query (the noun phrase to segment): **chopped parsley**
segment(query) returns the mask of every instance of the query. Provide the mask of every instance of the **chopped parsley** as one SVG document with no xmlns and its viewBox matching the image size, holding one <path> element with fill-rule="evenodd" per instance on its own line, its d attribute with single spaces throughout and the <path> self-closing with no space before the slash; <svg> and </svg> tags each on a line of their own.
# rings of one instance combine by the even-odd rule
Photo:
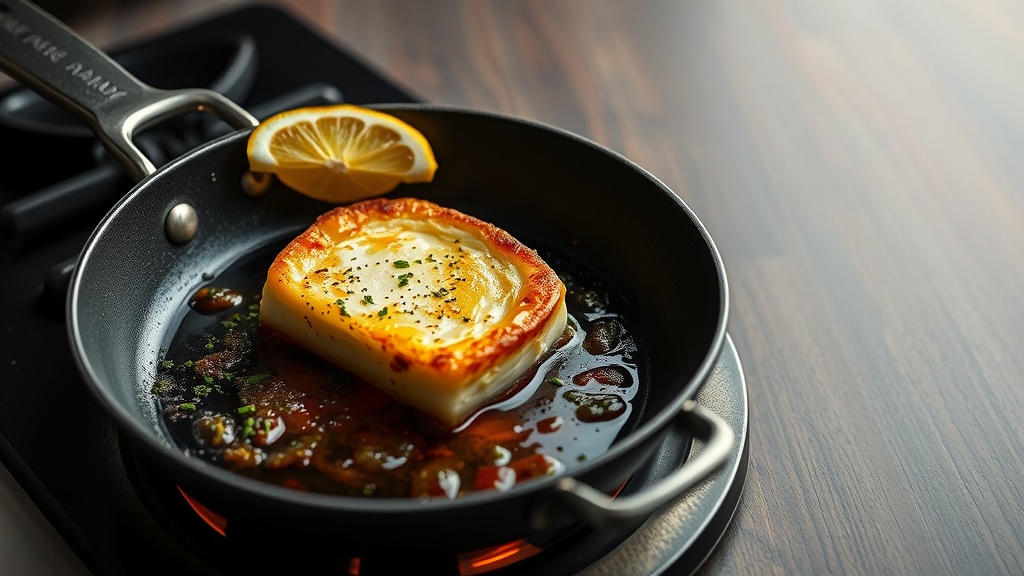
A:
<svg viewBox="0 0 1024 576">
<path fill-rule="evenodd" d="M 404 260 L 397 260 L 393 262 L 393 266 L 396 268 L 401 269 L 409 268 L 410 267 L 410 263 L 408 261 Z"/>
<path fill-rule="evenodd" d="M 378 317 L 382 318 L 388 315 L 388 307 L 385 306 L 385 307 L 381 309 L 378 313 Z"/>
<path fill-rule="evenodd" d="M 151 392 L 157 395 L 161 395 L 167 392 L 170 388 L 170 384 L 167 379 L 163 378 L 158 378 L 155 382 L 151 388 Z"/>
<path fill-rule="evenodd" d="M 366 304 L 370 305 L 374 304 L 373 299 L 371 295 L 364 295 L 364 296 L 362 300 L 364 304 Z"/>
<path fill-rule="evenodd" d="M 336 299 L 335 305 L 339 307 L 339 312 L 341 316 L 350 317 L 350 315 L 347 310 L 345 306 L 345 302 L 341 299 Z"/>
</svg>

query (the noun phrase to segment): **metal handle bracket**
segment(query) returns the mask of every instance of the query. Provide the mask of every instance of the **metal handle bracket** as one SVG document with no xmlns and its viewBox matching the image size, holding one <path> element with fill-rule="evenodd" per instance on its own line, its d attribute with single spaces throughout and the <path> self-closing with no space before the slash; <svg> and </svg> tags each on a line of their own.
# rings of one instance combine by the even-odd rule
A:
<svg viewBox="0 0 1024 576">
<path fill-rule="evenodd" d="M 699 452 L 653 487 L 638 494 L 614 498 L 569 476 L 560 479 L 556 485 L 558 503 L 567 507 L 579 517 L 597 527 L 641 522 L 717 470 L 728 460 L 736 440 L 735 434 L 726 421 L 716 414 L 701 407 L 696 401 L 688 400 L 683 406 L 674 422 L 705 442 Z M 542 529 L 548 522 L 547 511 L 544 507 L 534 512 L 531 522 L 536 529 Z"/>
</svg>

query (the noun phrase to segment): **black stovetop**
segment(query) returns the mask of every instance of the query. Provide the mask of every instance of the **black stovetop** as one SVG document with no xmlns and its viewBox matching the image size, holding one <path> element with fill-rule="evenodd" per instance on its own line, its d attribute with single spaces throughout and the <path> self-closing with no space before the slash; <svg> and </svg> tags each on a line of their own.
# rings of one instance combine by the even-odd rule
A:
<svg viewBox="0 0 1024 576">
<path fill-rule="evenodd" d="M 64 290 L 69 270 L 93 227 L 117 198 L 132 188 L 129 178 L 108 179 L 109 203 L 79 209 L 69 220 L 22 233 L 6 228 L 7 238 L 0 240 L 0 302 L 4 303 L 0 317 L 0 456 L 11 473 L 90 569 L 100 574 L 139 573 L 152 567 L 153 557 L 174 573 L 209 572 L 208 566 L 183 547 L 156 520 L 133 489 L 123 460 L 119 432 L 82 384 L 68 342 L 64 317 Z M 230 12 L 138 44 L 109 50 L 116 60 L 122 54 L 203 41 L 212 34 L 238 33 L 249 37 L 255 42 L 257 71 L 247 95 L 239 103 L 259 117 L 258 109 L 284 102 L 288 105 L 324 104 L 342 99 L 351 103 L 414 102 L 415 98 L 287 13 L 269 7 L 257 6 Z M 10 175 L 20 163 L 8 163 L 0 180 L 0 206 L 30 199 L 41 190 L 49 190 L 76 176 L 81 167 L 98 164 L 90 152 L 70 143 L 63 149 L 60 137 L 53 137 L 47 146 L 49 158 L 72 154 L 46 170 Z M 14 153 L 12 143 L 33 138 L 5 125 L 0 128 L 0 141 Z M 186 87 L 163 85 L 147 71 L 129 69 L 141 79 L 161 88 Z M 323 65 L 295 66 L 297 53 Z"/>
<path fill-rule="evenodd" d="M 152 572 L 155 561 L 167 573 L 195 574 L 232 572 L 217 564 L 223 559 L 209 553 L 209 540 L 217 540 L 170 486 L 148 480 L 146 464 L 136 460 L 110 417 L 99 407 L 81 381 L 68 342 L 64 313 L 67 280 L 76 258 L 96 222 L 133 184 L 93 141 L 29 133 L 4 121 L 2 104 L 17 88 L 0 95 L 0 139 L 13 157 L 0 181 L 0 300 L 4 303 L 0 317 L 0 459 L 88 568 L 98 574 L 131 574 Z M 235 10 L 134 45 L 107 51 L 142 80 L 160 88 L 193 87 L 161 84 L 165 79 L 129 64 L 136 55 L 174 51 L 212 37 L 240 36 L 255 47 L 255 74 L 242 74 L 233 87 L 235 100 L 259 118 L 290 107 L 346 101 L 357 104 L 416 101 L 420 100 L 335 43 L 325 39 L 285 11 L 259 5 Z M 605 533 L 567 547 L 569 558 L 544 559 L 545 573 L 575 573 L 574 556 L 597 557 L 613 549 L 630 534 Z M 17 170 L 30 163 L 16 154 L 38 154 L 40 142 L 44 142 L 50 158 L 62 158 L 44 171 Z M 76 202 L 58 219 L 38 219 L 67 188 L 88 187 L 88 193 L 75 192 L 59 202 Z M 685 437 L 659 455 L 660 460 L 684 460 L 689 440 Z M 633 483 L 639 486 L 657 479 L 653 470 Z M 216 134 L 216 128 L 204 127 L 206 137 Z M 746 390 L 737 366 L 739 391 Z M 374 573 L 371 566 L 363 566 L 362 574 Z M 731 508 L 719 524 L 728 524 Z M 167 151 L 168 158 L 185 150 Z M 711 548 L 721 532 L 712 535 Z M 294 65 L 299 60 L 315 65 Z M 259 563 L 241 571 L 251 572 Z"/>
</svg>

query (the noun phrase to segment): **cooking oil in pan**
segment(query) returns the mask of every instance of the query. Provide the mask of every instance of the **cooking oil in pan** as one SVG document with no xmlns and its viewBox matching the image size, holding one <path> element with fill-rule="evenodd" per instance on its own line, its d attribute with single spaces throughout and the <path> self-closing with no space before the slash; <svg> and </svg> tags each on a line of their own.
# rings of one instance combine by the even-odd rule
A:
<svg viewBox="0 0 1024 576">
<path fill-rule="evenodd" d="M 570 324 L 555 350 L 521 377 L 512 388 L 454 430 L 439 426 L 436 422 L 259 325 L 259 298 L 269 265 L 284 243 L 247 256 L 196 292 L 186 305 L 190 307 L 164 356 L 152 388 L 155 402 L 175 443 L 188 455 L 206 460 L 246 476 L 300 490 L 353 496 L 454 498 L 475 490 L 506 490 L 523 481 L 571 469 L 603 454 L 618 436 L 635 424 L 645 389 L 641 380 L 644 373 L 624 302 L 606 290 L 596 276 L 554 253 L 541 253 L 566 284 Z"/>
</svg>

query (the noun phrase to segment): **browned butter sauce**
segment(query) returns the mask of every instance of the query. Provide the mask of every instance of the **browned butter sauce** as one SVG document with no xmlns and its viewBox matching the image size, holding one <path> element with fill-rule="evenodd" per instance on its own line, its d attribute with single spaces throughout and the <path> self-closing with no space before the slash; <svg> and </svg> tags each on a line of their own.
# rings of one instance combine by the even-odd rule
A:
<svg viewBox="0 0 1024 576">
<path fill-rule="evenodd" d="M 253 478 L 300 490 L 353 496 L 454 498 L 475 490 L 507 490 L 521 481 L 566 471 L 602 454 L 623 430 L 637 420 L 643 371 L 623 303 L 579 267 L 550 255 L 545 257 L 566 284 L 570 323 L 554 351 L 521 377 L 511 389 L 454 430 L 440 427 L 436 422 L 259 325 L 259 296 L 266 269 L 277 250 L 269 249 L 240 262 L 194 294 L 182 324 L 173 337 L 151 387 L 171 437 L 185 453 Z"/>
</svg>

